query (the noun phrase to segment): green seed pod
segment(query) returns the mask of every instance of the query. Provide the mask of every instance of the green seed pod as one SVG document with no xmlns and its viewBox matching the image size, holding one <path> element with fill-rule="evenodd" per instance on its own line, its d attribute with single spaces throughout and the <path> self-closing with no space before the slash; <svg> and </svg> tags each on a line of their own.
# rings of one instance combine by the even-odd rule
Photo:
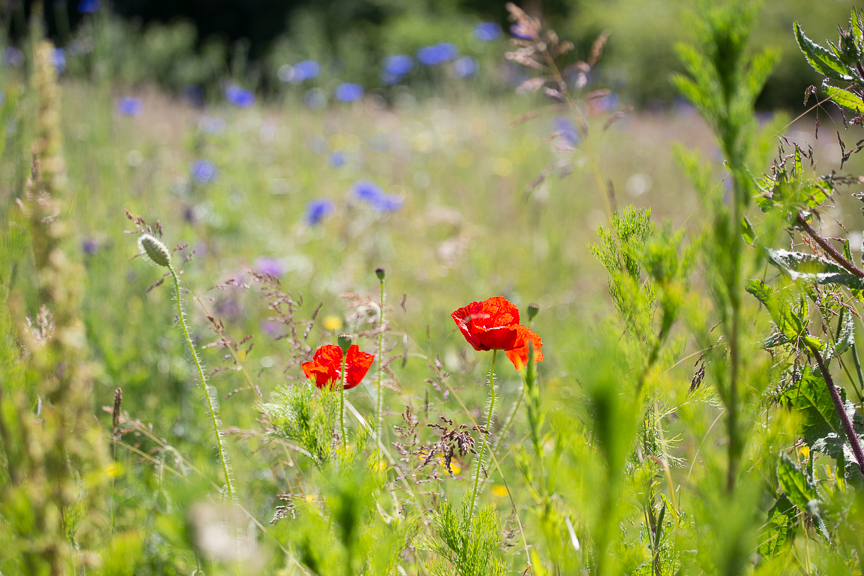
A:
<svg viewBox="0 0 864 576">
<path fill-rule="evenodd" d="M 376 275 L 379 280 L 383 281 L 385 277 L 385 269 L 380 267 L 375 270 Z"/>
<path fill-rule="evenodd" d="M 346 354 L 351 345 L 352 340 L 349 334 L 339 334 L 337 341 L 339 346 L 342 350 Z"/>
<path fill-rule="evenodd" d="M 163 267 L 170 268 L 171 264 L 171 255 L 169 249 L 159 240 L 149 234 L 144 234 L 138 238 L 139 249 L 155 264 Z"/>
<path fill-rule="evenodd" d="M 529 321 L 532 321 L 539 311 L 539 305 L 535 303 L 528 304 L 527 313 Z"/>
</svg>

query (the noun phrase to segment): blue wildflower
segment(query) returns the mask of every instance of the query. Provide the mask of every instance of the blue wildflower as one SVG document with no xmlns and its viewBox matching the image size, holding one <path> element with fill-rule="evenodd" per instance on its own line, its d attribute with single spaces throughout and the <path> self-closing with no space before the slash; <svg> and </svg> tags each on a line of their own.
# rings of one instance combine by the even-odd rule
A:
<svg viewBox="0 0 864 576">
<path fill-rule="evenodd" d="M 293 67 L 292 80 L 293 83 L 299 83 L 303 81 L 316 78 L 320 72 L 320 66 L 318 62 L 314 60 L 307 60 L 298 63 Z"/>
<path fill-rule="evenodd" d="M 598 111 L 608 111 L 616 109 L 620 104 L 620 98 L 615 92 L 611 92 L 601 98 L 593 100 L 592 104 Z"/>
<path fill-rule="evenodd" d="M 190 172 L 192 177 L 197 184 L 206 184 L 212 182 L 216 178 L 218 171 L 214 164 L 208 160 L 197 160 L 191 165 Z"/>
<path fill-rule="evenodd" d="M 225 95 L 227 100 L 238 107 L 245 108 L 251 107 L 255 101 L 255 96 L 251 91 L 235 85 L 230 85 L 225 91 Z"/>
<path fill-rule="evenodd" d="M 449 42 L 440 42 L 430 46 L 425 46 L 418 49 L 415 55 L 418 61 L 422 64 L 429 66 L 439 65 L 454 59 L 459 55 L 459 50 L 455 45 Z"/>
<path fill-rule="evenodd" d="M 328 163 L 333 167 L 337 168 L 343 166 L 347 161 L 347 155 L 344 151 L 338 150 L 329 154 L 328 159 Z"/>
<path fill-rule="evenodd" d="M 66 54 L 64 49 L 60 48 L 56 48 L 52 55 L 53 62 L 56 70 L 58 74 L 62 74 L 66 68 Z"/>
<path fill-rule="evenodd" d="M 99 248 L 97 243 L 93 238 L 89 238 L 82 241 L 81 247 L 83 252 L 89 255 L 96 254 Z"/>
<path fill-rule="evenodd" d="M 394 211 L 402 207 L 403 201 L 400 197 L 393 195 L 388 195 L 378 186 L 372 182 L 367 180 L 356 181 L 352 186 L 352 191 L 355 197 L 360 200 L 368 203 L 376 209 L 380 211 Z"/>
<path fill-rule="evenodd" d="M 574 146 L 581 141 L 581 137 L 574 122 L 570 119 L 562 116 L 558 116 L 554 118 L 554 128 L 569 145 Z"/>
<path fill-rule="evenodd" d="M 130 116 L 136 116 L 142 112 L 143 108 L 143 103 L 139 98 L 129 97 L 124 97 L 116 100 L 116 109 L 120 114 Z"/>
<path fill-rule="evenodd" d="M 308 225 L 312 226 L 320 223 L 322 219 L 333 211 L 334 205 L 331 200 L 324 198 L 320 198 L 310 201 L 306 206 L 305 219 Z"/>
<path fill-rule="evenodd" d="M 473 33 L 474 37 L 483 42 L 490 42 L 499 38 L 502 34 L 502 30 L 499 24 L 491 22 L 481 22 L 475 26 Z"/>
<path fill-rule="evenodd" d="M 476 59 L 469 56 L 465 56 L 455 61 L 453 65 L 453 72 L 457 77 L 462 78 L 473 76 L 477 72 L 479 65 Z"/>
<path fill-rule="evenodd" d="M 336 99 L 342 102 L 353 102 L 361 100 L 366 92 L 361 85 L 354 83 L 343 83 L 338 86 L 335 91 L 334 96 Z"/>
<path fill-rule="evenodd" d="M 3 53 L 3 65 L 18 68 L 22 66 L 24 62 L 24 55 L 21 50 L 13 46 L 7 46 Z"/>
<path fill-rule="evenodd" d="M 384 70 L 386 73 L 398 76 L 402 76 L 409 73 L 413 69 L 414 65 L 413 59 L 407 55 L 397 54 L 399 55 L 391 55 L 384 59 Z"/>
<path fill-rule="evenodd" d="M 82 14 L 95 13 L 99 11 L 101 4 L 100 0 L 81 0 L 78 4 L 78 12 Z"/>
<path fill-rule="evenodd" d="M 281 276 L 285 273 L 285 266 L 278 260 L 267 257 L 261 257 L 255 260 L 254 266 L 255 270 L 260 274 L 268 275 L 277 278 Z"/>
</svg>

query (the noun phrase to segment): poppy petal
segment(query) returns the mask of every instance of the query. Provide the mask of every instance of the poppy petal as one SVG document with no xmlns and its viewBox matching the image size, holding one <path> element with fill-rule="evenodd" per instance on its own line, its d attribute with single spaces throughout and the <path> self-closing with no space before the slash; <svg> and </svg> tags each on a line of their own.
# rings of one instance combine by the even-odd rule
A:
<svg viewBox="0 0 864 576">
<path fill-rule="evenodd" d="M 465 338 L 476 350 L 481 351 L 495 349 L 509 349 L 515 345 L 516 333 L 513 327 L 519 324 L 519 313 L 517 308 L 505 298 L 499 296 L 491 298 L 481 302 L 473 302 L 456 310 L 451 315 Z"/>
<path fill-rule="evenodd" d="M 350 346 L 347 354 L 345 388 L 346 390 L 357 386 L 362 380 L 371 366 L 375 356 L 361 351 L 357 345 Z"/>
<path fill-rule="evenodd" d="M 518 325 L 513 326 L 506 326 L 496 327 L 489 329 L 481 329 L 477 331 L 477 340 L 488 350 L 496 349 L 503 350 L 508 350 L 513 348 L 518 345 L 519 337 Z"/>
<path fill-rule="evenodd" d="M 542 341 L 540 337 L 528 328 L 522 325 L 517 325 L 518 337 L 516 344 L 512 349 L 506 351 L 507 356 L 517 370 L 521 370 L 528 362 L 528 348 L 529 342 L 533 343 L 535 354 L 535 363 L 543 360 L 542 345 Z"/>
</svg>

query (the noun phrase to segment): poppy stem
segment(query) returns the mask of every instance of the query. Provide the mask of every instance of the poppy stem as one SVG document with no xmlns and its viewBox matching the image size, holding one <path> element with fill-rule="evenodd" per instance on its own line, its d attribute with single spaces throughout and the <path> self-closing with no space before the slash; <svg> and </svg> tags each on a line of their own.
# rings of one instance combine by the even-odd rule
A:
<svg viewBox="0 0 864 576">
<path fill-rule="evenodd" d="M 382 356 L 385 315 L 384 304 L 385 293 L 384 288 L 384 277 L 383 270 L 380 276 L 380 287 L 381 291 L 380 296 L 380 331 L 378 341 L 378 367 L 377 390 L 377 405 L 375 425 L 376 451 L 380 454 L 383 444 L 381 437 L 382 429 L 383 393 L 382 383 L 383 371 L 383 354 Z"/>
<path fill-rule="evenodd" d="M 490 381 L 491 395 L 485 430 L 478 459 L 478 463 L 475 475 L 468 525 L 469 531 L 472 524 L 480 486 L 480 477 L 483 465 L 483 460 L 492 418 L 495 400 L 494 369 L 497 356 L 497 349 L 493 350 L 492 364 L 490 371 Z"/>
<path fill-rule="evenodd" d="M 343 352 L 342 357 L 341 377 L 340 394 L 340 437 L 344 448 L 347 448 L 347 438 L 345 433 L 344 420 L 344 401 L 345 379 L 346 368 L 347 352 Z"/>
</svg>

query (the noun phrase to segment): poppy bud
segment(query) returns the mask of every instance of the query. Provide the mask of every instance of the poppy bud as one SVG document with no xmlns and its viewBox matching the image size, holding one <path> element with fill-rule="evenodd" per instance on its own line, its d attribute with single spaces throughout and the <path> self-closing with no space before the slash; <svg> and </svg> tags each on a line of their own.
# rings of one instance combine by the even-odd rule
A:
<svg viewBox="0 0 864 576">
<path fill-rule="evenodd" d="M 139 249 L 156 265 L 168 268 L 171 266 L 170 261 L 171 257 L 170 252 L 164 244 L 150 234 L 143 234 L 138 240 Z"/>
<path fill-rule="evenodd" d="M 383 281 L 385 277 L 385 269 L 380 267 L 375 270 L 376 275 L 379 280 Z"/>
<path fill-rule="evenodd" d="M 337 339 L 338 346 L 340 347 L 342 351 L 346 354 L 351 345 L 352 341 L 350 335 L 346 334 L 340 334 Z"/>
<path fill-rule="evenodd" d="M 535 303 L 532 303 L 528 305 L 527 313 L 529 321 L 532 321 L 539 311 L 539 305 Z"/>
</svg>

